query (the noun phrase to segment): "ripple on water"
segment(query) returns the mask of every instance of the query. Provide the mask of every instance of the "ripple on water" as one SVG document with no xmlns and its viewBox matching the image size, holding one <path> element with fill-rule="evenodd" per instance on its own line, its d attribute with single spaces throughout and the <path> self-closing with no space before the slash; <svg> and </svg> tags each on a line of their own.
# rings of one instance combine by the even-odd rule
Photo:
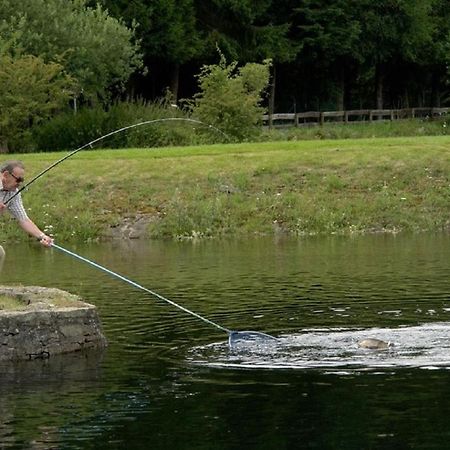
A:
<svg viewBox="0 0 450 450">
<path fill-rule="evenodd" d="M 335 329 L 306 329 L 300 334 L 282 335 L 277 345 L 269 345 L 247 346 L 236 349 L 229 349 L 226 342 L 215 343 L 191 349 L 187 358 L 190 363 L 212 367 L 251 369 L 318 369 L 354 371 L 362 370 L 391 369 L 406 367 L 413 367 L 431 370 L 435 369 L 450 368 L 450 322 L 392 328 L 350 329 L 343 328 Z M 371 350 L 358 347 L 358 341 L 369 337 L 383 340 L 392 344 L 387 350 Z"/>
</svg>

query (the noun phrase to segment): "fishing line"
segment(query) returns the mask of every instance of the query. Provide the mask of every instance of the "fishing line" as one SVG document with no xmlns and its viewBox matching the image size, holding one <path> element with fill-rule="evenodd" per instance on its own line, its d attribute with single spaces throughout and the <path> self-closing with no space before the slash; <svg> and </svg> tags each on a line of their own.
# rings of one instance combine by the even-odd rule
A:
<svg viewBox="0 0 450 450">
<path fill-rule="evenodd" d="M 80 151 L 109 137 L 124 131 L 145 125 L 161 122 L 180 121 L 190 122 L 202 125 L 214 130 L 224 136 L 228 140 L 230 140 L 229 136 L 221 130 L 214 126 L 195 119 L 183 118 L 165 118 L 161 119 L 150 120 L 127 126 L 121 128 L 108 133 L 87 143 L 80 147 L 72 151 L 72 152 L 53 163 L 45 169 L 43 170 L 18 190 L 4 203 L 7 204 L 20 193 L 26 189 L 33 183 L 56 166 L 68 159 Z"/>
</svg>

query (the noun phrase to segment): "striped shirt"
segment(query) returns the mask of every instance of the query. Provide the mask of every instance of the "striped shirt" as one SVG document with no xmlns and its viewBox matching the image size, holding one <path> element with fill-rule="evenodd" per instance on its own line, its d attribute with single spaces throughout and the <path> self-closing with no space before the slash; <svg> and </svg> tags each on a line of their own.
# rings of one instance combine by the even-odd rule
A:
<svg viewBox="0 0 450 450">
<path fill-rule="evenodd" d="M 27 214 L 24 208 L 22 203 L 21 194 L 19 193 L 7 204 L 7 208 L 12 216 L 19 221 L 27 220 L 28 218 Z M 0 180 L 0 202 L 5 203 L 16 193 L 18 189 L 12 190 L 14 191 L 9 191 L 3 190 L 3 186 Z"/>
</svg>

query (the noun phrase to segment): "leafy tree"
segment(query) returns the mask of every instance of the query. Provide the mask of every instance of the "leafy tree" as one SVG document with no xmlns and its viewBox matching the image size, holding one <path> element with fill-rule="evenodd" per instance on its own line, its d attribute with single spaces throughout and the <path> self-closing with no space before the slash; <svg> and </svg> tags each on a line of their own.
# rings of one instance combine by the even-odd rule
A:
<svg viewBox="0 0 450 450">
<path fill-rule="evenodd" d="M 178 98 L 180 67 L 184 64 L 198 57 L 203 53 L 204 45 L 201 32 L 197 26 L 195 7 L 193 0 L 143 0 L 135 0 L 131 2 L 119 0 L 102 0 L 102 4 L 116 17 L 122 17 L 129 25 L 136 24 L 135 30 L 141 41 L 146 63 L 150 66 L 150 74 L 156 70 L 151 67 L 159 66 L 163 63 L 168 64 L 168 83 L 165 87 L 169 87 L 174 98 Z"/>
<path fill-rule="evenodd" d="M 0 47 L 7 51 L 12 55 L 21 55 L 30 54 L 40 58 L 47 63 L 54 62 L 61 64 L 70 75 L 78 81 L 78 92 L 88 99 L 108 98 L 108 88 L 115 86 L 121 88 L 132 72 L 141 66 L 141 58 L 139 54 L 138 46 L 133 37 L 133 30 L 126 27 L 119 21 L 109 16 L 106 11 L 99 6 L 88 8 L 84 0 L 6 0 L 0 0 Z"/>
<path fill-rule="evenodd" d="M 217 45 L 228 58 L 240 61 L 241 63 L 268 59 L 272 60 L 271 69 L 271 81 L 269 93 L 269 114 L 273 113 L 275 108 L 276 72 L 277 65 L 293 60 L 301 47 L 299 43 L 291 39 L 289 35 L 291 24 L 287 21 L 288 13 L 286 9 L 287 0 L 198 0 L 197 5 L 198 16 L 205 35 L 206 49 L 213 53 Z"/>
<path fill-rule="evenodd" d="M 50 117 L 53 113 L 67 103 L 69 97 L 73 95 L 73 80 L 65 73 L 61 65 L 54 63 L 46 63 L 40 58 L 31 55 L 27 55 L 14 58 L 8 55 L 2 55 L 0 59 L 0 146 L 3 151 L 7 151 L 10 140 L 25 132 L 30 126 Z"/>
<path fill-rule="evenodd" d="M 238 69 L 237 62 L 226 64 L 225 56 L 221 55 L 220 63 L 216 65 L 205 65 L 198 76 L 200 91 L 188 104 L 192 109 L 193 116 L 222 130 L 229 135 L 239 140 L 247 139 L 253 136 L 257 130 L 256 126 L 260 123 L 264 109 L 261 105 L 262 95 L 269 82 L 270 61 L 266 61 L 262 64 L 254 63 L 248 63 Z"/>
<path fill-rule="evenodd" d="M 400 63 L 414 63 L 420 61 L 432 42 L 433 29 L 430 17 L 430 13 L 434 0 L 359 0 L 357 9 L 361 30 L 360 51 L 369 70 L 373 70 L 375 79 L 376 101 L 376 107 L 382 109 L 384 102 L 384 82 L 390 70 Z"/>
<path fill-rule="evenodd" d="M 447 75 L 450 75 L 450 6 L 448 0 L 435 0 L 431 13 L 431 19 L 433 23 L 433 32 L 430 46 L 428 48 L 424 60 L 425 66 L 427 70 L 431 75 L 431 106 L 441 107 L 441 98 L 445 95 L 442 91 L 445 89 Z"/>
<path fill-rule="evenodd" d="M 158 76 L 159 67 L 167 68 L 165 75 L 174 97 L 178 98 L 178 91 L 180 68 L 189 64 L 195 67 L 202 61 L 206 61 L 215 57 L 216 48 L 219 47 L 229 60 L 237 60 L 242 63 L 270 58 L 276 63 L 292 59 L 296 52 L 296 48 L 288 38 L 289 25 L 281 14 L 275 14 L 279 11 L 278 3 L 273 0 L 176 0 L 136 0 L 129 2 L 122 0 L 101 0 L 103 5 L 116 17 L 122 17 L 130 25 L 134 20 L 138 23 L 136 31 L 141 40 L 146 62 L 150 68 L 149 76 L 154 79 Z"/>
<path fill-rule="evenodd" d="M 345 98 L 348 93 L 348 85 L 351 81 L 351 77 L 355 72 L 355 68 L 361 61 L 361 57 L 358 53 L 357 45 L 361 37 L 361 28 L 358 20 L 354 12 L 359 0 L 305 0 L 300 7 L 295 8 L 296 20 L 298 24 L 299 38 L 304 42 L 300 58 L 314 67 L 318 73 L 325 72 L 334 84 L 336 92 L 336 107 L 339 111 L 345 108 Z"/>
</svg>

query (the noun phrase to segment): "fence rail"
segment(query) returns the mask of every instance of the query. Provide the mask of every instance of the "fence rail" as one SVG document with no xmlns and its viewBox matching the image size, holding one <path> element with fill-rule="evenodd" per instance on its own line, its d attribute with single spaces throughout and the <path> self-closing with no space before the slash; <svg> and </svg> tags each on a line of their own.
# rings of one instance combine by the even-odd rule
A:
<svg viewBox="0 0 450 450">
<path fill-rule="evenodd" d="M 263 124 L 270 127 L 296 126 L 297 127 L 301 126 L 322 125 L 326 123 L 346 123 L 369 122 L 376 120 L 395 120 L 411 118 L 434 118 L 449 114 L 450 108 L 441 108 L 421 107 L 419 108 L 395 109 L 374 109 L 335 111 L 324 111 L 322 112 L 314 111 L 295 113 L 285 113 L 269 115 L 263 115 Z"/>
</svg>

